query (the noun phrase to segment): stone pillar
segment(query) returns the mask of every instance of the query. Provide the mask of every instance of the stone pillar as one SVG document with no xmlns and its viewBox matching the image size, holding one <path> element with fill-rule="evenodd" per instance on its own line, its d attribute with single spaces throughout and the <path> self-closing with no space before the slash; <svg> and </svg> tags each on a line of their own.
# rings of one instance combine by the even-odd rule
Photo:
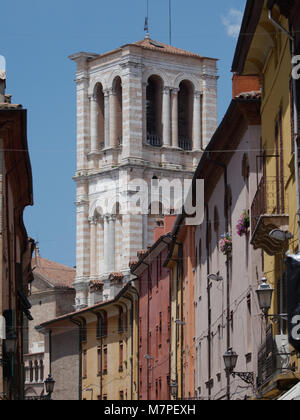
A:
<svg viewBox="0 0 300 420">
<path fill-rule="evenodd" d="M 104 271 L 106 274 L 109 270 L 109 228 L 109 216 L 104 216 L 104 240 L 103 244 L 104 250 Z"/>
<path fill-rule="evenodd" d="M 93 217 L 89 219 L 90 225 L 90 277 L 96 277 L 97 273 L 96 271 L 97 269 L 97 240 L 97 217 Z"/>
<path fill-rule="evenodd" d="M 142 128 L 143 138 L 143 142 L 147 143 L 147 115 L 146 108 L 147 92 L 147 88 L 148 84 L 147 83 L 143 83 L 142 86 Z"/>
<path fill-rule="evenodd" d="M 115 227 L 116 217 L 114 216 L 109 216 L 108 221 L 108 249 L 107 247 L 108 253 L 108 272 L 110 273 L 115 271 Z"/>
<path fill-rule="evenodd" d="M 201 111 L 202 113 L 201 106 L 201 96 L 202 96 L 201 92 L 195 91 L 194 93 L 194 97 L 193 118 L 193 149 L 196 150 L 201 150 L 201 130 Z"/>
<path fill-rule="evenodd" d="M 163 92 L 163 113 L 162 117 L 163 127 L 163 145 L 168 147 L 172 143 L 170 142 L 171 138 L 171 132 L 170 128 L 171 124 L 170 103 L 170 88 L 168 87 L 164 87 Z"/>
<path fill-rule="evenodd" d="M 117 127 L 116 114 L 117 116 L 116 107 L 116 93 L 114 89 L 112 89 L 108 92 L 110 92 L 109 99 L 109 143 L 110 147 L 116 147 L 118 141 L 117 136 Z"/>
<path fill-rule="evenodd" d="M 110 124 L 110 114 L 109 110 L 110 106 L 110 94 L 109 90 L 105 90 L 104 93 L 104 138 L 105 148 L 109 148 L 110 146 L 109 132 Z"/>
<path fill-rule="evenodd" d="M 172 147 L 179 147 L 178 127 L 178 95 L 179 89 L 172 89 Z"/>
<path fill-rule="evenodd" d="M 96 97 L 93 94 L 90 98 L 90 123 L 91 143 L 91 150 L 90 150 L 92 153 L 98 151 L 98 105 Z"/>
</svg>

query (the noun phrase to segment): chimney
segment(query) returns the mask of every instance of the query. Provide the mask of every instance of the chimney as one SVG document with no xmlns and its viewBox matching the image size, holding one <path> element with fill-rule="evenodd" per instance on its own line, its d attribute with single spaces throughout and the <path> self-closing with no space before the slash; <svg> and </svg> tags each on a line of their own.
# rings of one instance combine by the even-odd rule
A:
<svg viewBox="0 0 300 420">
<path fill-rule="evenodd" d="M 242 93 L 251 92 L 259 92 L 261 88 L 259 78 L 258 76 L 241 76 L 235 73 L 233 76 L 232 81 L 232 95 L 234 99 Z"/>
<path fill-rule="evenodd" d="M 5 97 L 6 79 L 6 64 L 5 59 L 4 57 L 0 55 L 0 103 L 4 103 L 5 101 Z"/>
</svg>

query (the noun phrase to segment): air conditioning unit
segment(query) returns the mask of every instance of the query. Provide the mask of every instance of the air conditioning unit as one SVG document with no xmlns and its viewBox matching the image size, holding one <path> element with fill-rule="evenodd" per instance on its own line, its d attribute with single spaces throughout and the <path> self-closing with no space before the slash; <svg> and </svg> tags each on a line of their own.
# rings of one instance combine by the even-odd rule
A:
<svg viewBox="0 0 300 420">
<path fill-rule="evenodd" d="M 291 355 L 290 352 L 290 347 L 288 339 L 288 335 L 278 335 L 276 336 L 275 337 L 275 347 L 276 365 L 276 369 L 279 370 L 286 370 L 289 368 Z"/>
</svg>

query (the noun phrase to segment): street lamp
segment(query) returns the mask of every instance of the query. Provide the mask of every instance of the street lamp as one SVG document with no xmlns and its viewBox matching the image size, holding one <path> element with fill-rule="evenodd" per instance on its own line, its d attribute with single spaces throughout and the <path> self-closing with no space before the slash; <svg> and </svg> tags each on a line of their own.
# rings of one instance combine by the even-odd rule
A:
<svg viewBox="0 0 300 420">
<path fill-rule="evenodd" d="M 175 399 L 177 399 L 178 391 L 178 384 L 177 382 L 173 380 L 170 385 L 170 389 L 172 397 Z"/>
<path fill-rule="evenodd" d="M 254 386 L 254 373 L 252 372 L 235 372 L 234 369 L 235 369 L 237 364 L 238 356 L 236 352 L 234 352 L 232 348 L 229 348 L 223 357 L 225 366 L 225 370 L 227 374 L 228 375 L 232 375 L 233 377 L 237 376 L 241 379 L 246 383 L 250 385 Z"/>
<path fill-rule="evenodd" d="M 47 394 L 47 398 L 50 400 L 51 400 L 51 396 L 54 390 L 55 382 L 55 381 L 50 373 L 44 383 L 45 385 L 45 389 Z"/>
<path fill-rule="evenodd" d="M 269 310 L 271 306 L 272 298 L 272 297 L 274 290 L 267 282 L 267 278 L 263 276 L 262 281 L 262 282 L 256 291 L 258 299 L 259 306 L 263 313 L 267 316 Z"/>
<path fill-rule="evenodd" d="M 230 373 L 232 373 L 234 370 L 236 366 L 238 358 L 238 356 L 231 348 L 227 350 L 223 357 L 226 371 Z"/>
<path fill-rule="evenodd" d="M 284 242 L 293 238 L 293 234 L 289 233 L 291 232 L 280 230 L 282 229 L 273 229 L 269 234 L 269 236 L 273 239 L 275 239 L 279 241 Z"/>
<path fill-rule="evenodd" d="M 215 273 L 217 274 L 210 274 L 206 277 L 208 277 L 208 280 L 212 280 L 217 282 L 222 281 L 223 281 L 223 277 L 218 274 L 220 273 Z"/>
</svg>

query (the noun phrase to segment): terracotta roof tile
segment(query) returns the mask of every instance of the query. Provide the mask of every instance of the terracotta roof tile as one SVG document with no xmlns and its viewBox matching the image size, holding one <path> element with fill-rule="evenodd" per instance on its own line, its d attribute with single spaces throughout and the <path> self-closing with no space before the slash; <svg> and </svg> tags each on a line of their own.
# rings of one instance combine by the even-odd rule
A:
<svg viewBox="0 0 300 420">
<path fill-rule="evenodd" d="M 199 58 L 206 58 L 196 53 L 195 53 L 181 49 L 153 40 L 150 39 L 150 38 L 146 38 L 142 40 L 134 43 L 133 44 L 149 50 L 158 51 L 171 54 L 180 55 Z"/>
<path fill-rule="evenodd" d="M 32 265 L 35 266 L 33 273 L 39 275 L 52 285 L 57 288 L 66 288 L 73 289 L 73 284 L 75 280 L 76 271 L 72 268 L 46 259 L 39 256 L 34 256 L 32 260 Z"/>
</svg>

